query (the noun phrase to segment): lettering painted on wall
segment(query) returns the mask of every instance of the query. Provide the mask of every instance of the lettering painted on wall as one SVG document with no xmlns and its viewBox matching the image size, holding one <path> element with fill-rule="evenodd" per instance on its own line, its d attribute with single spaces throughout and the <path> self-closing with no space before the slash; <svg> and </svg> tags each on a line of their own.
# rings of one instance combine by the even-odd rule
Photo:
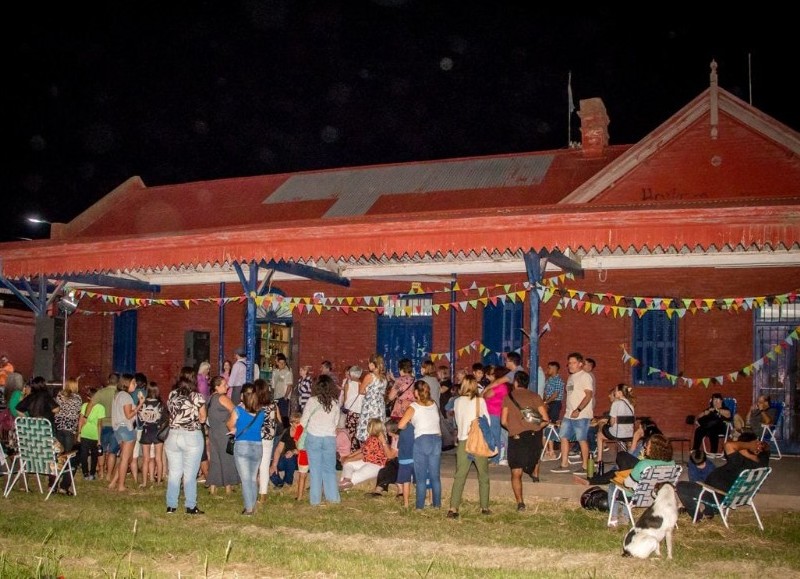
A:
<svg viewBox="0 0 800 579">
<path fill-rule="evenodd" d="M 706 192 L 695 192 L 691 193 L 678 191 L 678 190 L 674 188 L 664 191 L 658 191 L 651 188 L 643 188 L 641 194 L 641 201 L 671 201 L 697 199 L 706 199 L 710 197 Z"/>
</svg>

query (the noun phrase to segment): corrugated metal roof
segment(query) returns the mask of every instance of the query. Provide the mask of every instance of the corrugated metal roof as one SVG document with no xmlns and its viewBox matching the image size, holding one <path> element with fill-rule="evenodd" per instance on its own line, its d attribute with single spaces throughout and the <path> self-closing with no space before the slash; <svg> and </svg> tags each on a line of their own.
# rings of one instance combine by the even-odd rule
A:
<svg viewBox="0 0 800 579">
<path fill-rule="evenodd" d="M 543 182 L 554 159 L 554 155 L 527 155 L 437 162 L 422 164 L 399 165 L 294 175 L 288 179 L 264 200 L 264 204 L 270 204 L 327 199 L 338 199 L 322 217 L 341 217 L 365 215 L 381 195 L 405 195 L 449 191 L 468 191 L 539 185 Z"/>
</svg>

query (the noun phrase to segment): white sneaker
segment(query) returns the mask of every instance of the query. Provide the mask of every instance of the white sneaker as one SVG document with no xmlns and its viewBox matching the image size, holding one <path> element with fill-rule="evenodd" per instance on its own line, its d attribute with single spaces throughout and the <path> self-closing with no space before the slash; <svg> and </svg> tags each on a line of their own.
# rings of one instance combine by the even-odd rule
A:
<svg viewBox="0 0 800 579">
<path fill-rule="evenodd" d="M 498 462 L 498 464 L 501 466 L 508 466 L 508 460 L 504 459 L 503 459 Z"/>
</svg>

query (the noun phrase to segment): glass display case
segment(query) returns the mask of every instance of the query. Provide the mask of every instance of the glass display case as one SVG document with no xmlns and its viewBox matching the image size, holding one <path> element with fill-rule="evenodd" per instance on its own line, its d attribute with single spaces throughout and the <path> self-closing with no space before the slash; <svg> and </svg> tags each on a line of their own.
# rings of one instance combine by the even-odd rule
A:
<svg viewBox="0 0 800 579">
<path fill-rule="evenodd" d="M 270 380 L 272 369 L 275 365 L 275 356 L 279 353 L 283 353 L 289 361 L 290 358 L 292 329 L 290 324 L 274 323 L 261 324 L 259 366 L 262 379 Z"/>
</svg>

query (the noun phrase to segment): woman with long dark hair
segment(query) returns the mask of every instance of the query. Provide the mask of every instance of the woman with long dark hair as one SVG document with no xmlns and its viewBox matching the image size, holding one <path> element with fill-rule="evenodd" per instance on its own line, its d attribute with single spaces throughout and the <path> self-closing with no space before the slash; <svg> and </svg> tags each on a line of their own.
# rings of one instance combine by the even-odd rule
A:
<svg viewBox="0 0 800 579">
<path fill-rule="evenodd" d="M 231 494 L 233 485 L 240 484 L 240 479 L 233 456 L 226 452 L 229 431 L 227 422 L 234 411 L 234 405 L 232 401 L 227 395 L 228 386 L 226 378 L 221 375 L 211 378 L 210 385 L 211 394 L 207 404 L 207 414 L 209 467 L 207 482 L 210 494 L 214 495 L 220 486 L 224 487 L 226 494 Z"/>
<path fill-rule="evenodd" d="M 168 514 L 176 513 L 182 482 L 184 491 L 184 501 L 187 514 L 195 515 L 204 513 L 197 507 L 197 478 L 204 447 L 202 424 L 206 422 L 207 413 L 204 399 L 196 389 L 196 383 L 191 378 L 181 378 L 169 395 L 167 405 L 170 416 L 170 428 L 168 437 L 165 443 L 165 449 L 168 461 L 168 480 L 166 500 Z"/>
<path fill-rule="evenodd" d="M 338 385 L 330 375 L 322 374 L 317 378 L 312 387 L 312 395 L 304 407 L 301 422 L 306 437 L 305 448 L 307 452 L 310 472 L 310 503 L 313 507 L 321 504 L 323 493 L 328 503 L 340 503 L 340 497 L 336 469 L 336 434 L 340 413 Z"/>
<path fill-rule="evenodd" d="M 242 388 L 241 404 L 235 406 L 227 422 L 228 431 L 235 433 L 234 461 L 242 484 L 242 495 L 244 506 L 243 515 L 250 516 L 255 513 L 257 494 L 257 481 L 259 466 L 262 460 L 262 454 L 261 431 L 265 415 L 264 409 L 259 400 L 259 394 L 255 388 L 246 390 Z"/>
</svg>

